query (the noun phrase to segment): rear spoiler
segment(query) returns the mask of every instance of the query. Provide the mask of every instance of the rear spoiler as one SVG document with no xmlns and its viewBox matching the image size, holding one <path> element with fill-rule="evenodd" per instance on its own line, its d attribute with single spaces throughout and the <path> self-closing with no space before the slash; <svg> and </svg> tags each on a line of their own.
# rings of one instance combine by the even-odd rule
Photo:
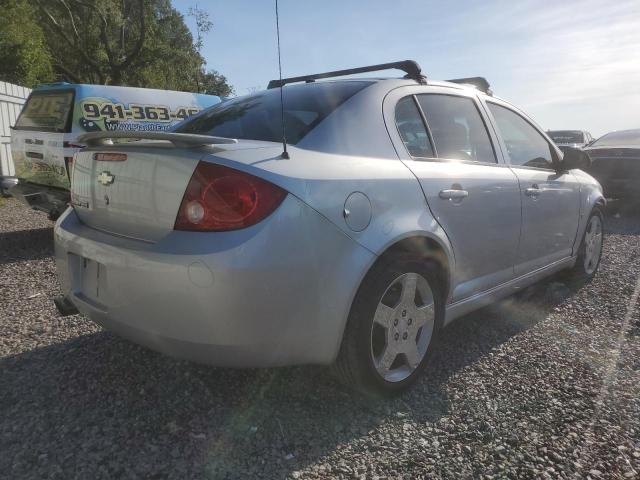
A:
<svg viewBox="0 0 640 480">
<path fill-rule="evenodd" d="M 108 145 L 114 145 L 113 140 L 118 139 L 153 140 L 169 141 L 177 147 L 192 148 L 208 145 L 221 144 L 233 144 L 238 143 L 237 139 L 195 134 L 159 132 L 114 131 L 103 131 L 83 134 L 77 137 L 77 142 L 84 144 L 88 147 L 96 147 Z"/>
</svg>

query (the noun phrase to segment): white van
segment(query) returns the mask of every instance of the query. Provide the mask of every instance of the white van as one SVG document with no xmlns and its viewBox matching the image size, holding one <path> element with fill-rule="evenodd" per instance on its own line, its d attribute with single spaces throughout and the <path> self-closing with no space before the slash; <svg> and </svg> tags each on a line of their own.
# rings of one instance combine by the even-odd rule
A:
<svg viewBox="0 0 640 480">
<path fill-rule="evenodd" d="M 75 139 L 80 135 L 88 132 L 103 131 L 167 131 L 175 124 L 207 107 L 218 103 L 222 100 L 216 96 L 173 91 L 126 87 L 57 83 L 43 85 L 33 90 L 26 102 L 12 130 L 11 146 L 17 180 L 10 193 L 32 208 L 46 212 L 53 220 L 64 211 L 69 200 L 70 178 L 73 156 L 82 146 Z"/>
</svg>

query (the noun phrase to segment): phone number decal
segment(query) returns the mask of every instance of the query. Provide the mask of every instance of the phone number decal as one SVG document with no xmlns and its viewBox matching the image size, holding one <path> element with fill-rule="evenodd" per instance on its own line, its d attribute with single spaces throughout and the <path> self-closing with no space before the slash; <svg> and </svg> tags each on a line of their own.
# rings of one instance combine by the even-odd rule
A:
<svg viewBox="0 0 640 480">
<path fill-rule="evenodd" d="M 153 121 L 154 122 L 170 122 L 186 118 L 200 111 L 200 108 L 191 106 L 178 107 L 174 110 L 162 105 L 134 104 L 129 104 L 128 108 L 123 104 L 103 103 L 90 102 L 82 102 L 82 109 L 84 116 L 87 120 L 98 120 L 102 119 L 115 120 Z"/>
</svg>

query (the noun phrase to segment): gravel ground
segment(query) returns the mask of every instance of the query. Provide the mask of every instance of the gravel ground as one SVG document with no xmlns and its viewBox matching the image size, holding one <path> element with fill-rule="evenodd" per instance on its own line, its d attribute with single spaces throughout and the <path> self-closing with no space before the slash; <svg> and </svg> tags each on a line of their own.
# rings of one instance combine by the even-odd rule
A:
<svg viewBox="0 0 640 480">
<path fill-rule="evenodd" d="M 626 211 L 608 221 L 605 254 L 599 275 L 587 286 L 569 288 L 554 278 L 511 299 L 463 318 L 447 329 L 427 375 L 406 395 L 389 401 L 364 398 L 336 384 L 326 369 L 308 367 L 266 370 L 215 369 L 174 360 L 117 338 L 79 316 L 59 318 L 50 299 L 59 294 L 52 257 L 52 226 L 43 214 L 30 211 L 10 199 L 0 206 L 0 477 L 9 478 L 439 478 L 640 478 L 640 217 Z"/>
</svg>

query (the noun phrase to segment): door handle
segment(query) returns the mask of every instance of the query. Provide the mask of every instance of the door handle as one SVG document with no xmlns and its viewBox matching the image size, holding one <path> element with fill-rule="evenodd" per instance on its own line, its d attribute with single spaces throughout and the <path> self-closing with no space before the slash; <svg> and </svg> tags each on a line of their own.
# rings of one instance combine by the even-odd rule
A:
<svg viewBox="0 0 640 480">
<path fill-rule="evenodd" d="M 533 184 L 533 185 L 525 190 L 525 194 L 528 196 L 532 197 L 536 197 L 540 194 L 541 190 L 537 184 Z"/>
<path fill-rule="evenodd" d="M 442 199 L 453 199 L 460 200 L 465 198 L 469 196 L 469 192 L 465 190 L 457 189 L 447 189 L 439 191 L 439 197 Z"/>
</svg>

